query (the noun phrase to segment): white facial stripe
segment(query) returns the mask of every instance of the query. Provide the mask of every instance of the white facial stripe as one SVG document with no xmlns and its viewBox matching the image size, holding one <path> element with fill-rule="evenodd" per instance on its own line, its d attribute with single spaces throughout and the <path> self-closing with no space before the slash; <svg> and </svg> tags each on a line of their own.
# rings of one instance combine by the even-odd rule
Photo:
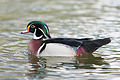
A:
<svg viewBox="0 0 120 80">
<path fill-rule="evenodd" d="M 48 29 L 46 25 L 45 26 L 45 27 L 47 31 L 48 34 Z"/>
<path fill-rule="evenodd" d="M 40 30 L 41 30 L 45 37 L 48 38 L 48 37 L 44 32 L 42 29 L 38 28 Z"/>
<path fill-rule="evenodd" d="M 35 31 L 33 35 L 33 39 L 39 39 L 43 37 L 43 35 L 42 35 L 39 37 L 36 36 L 36 28 Z"/>
</svg>

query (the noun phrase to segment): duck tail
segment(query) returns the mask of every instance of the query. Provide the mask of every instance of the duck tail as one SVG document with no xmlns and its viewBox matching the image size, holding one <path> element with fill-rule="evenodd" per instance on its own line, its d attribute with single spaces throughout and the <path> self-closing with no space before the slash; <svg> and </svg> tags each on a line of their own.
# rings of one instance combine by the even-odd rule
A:
<svg viewBox="0 0 120 80">
<path fill-rule="evenodd" d="M 111 39 L 109 38 L 104 38 L 104 39 L 90 40 L 86 41 L 88 40 L 84 41 L 83 40 L 83 45 L 82 46 L 84 49 L 86 53 L 92 53 L 98 49 L 98 48 L 111 42 Z"/>
</svg>

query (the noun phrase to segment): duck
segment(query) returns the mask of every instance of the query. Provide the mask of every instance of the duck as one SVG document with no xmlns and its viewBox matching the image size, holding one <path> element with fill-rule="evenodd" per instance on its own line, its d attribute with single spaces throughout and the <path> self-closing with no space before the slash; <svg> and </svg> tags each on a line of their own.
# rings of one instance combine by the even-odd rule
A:
<svg viewBox="0 0 120 80">
<path fill-rule="evenodd" d="M 98 39 L 84 38 L 79 39 L 81 38 L 53 38 L 50 36 L 50 32 L 48 27 L 47 24 L 41 21 L 32 21 L 28 23 L 27 28 L 26 30 L 21 32 L 21 34 L 30 33 L 34 34 L 33 35 L 33 37 L 30 41 L 28 45 L 28 52 L 33 55 L 38 56 L 78 56 L 86 54 L 90 54 L 97 50 L 98 48 L 111 42 L 111 39 L 109 38 Z"/>
</svg>

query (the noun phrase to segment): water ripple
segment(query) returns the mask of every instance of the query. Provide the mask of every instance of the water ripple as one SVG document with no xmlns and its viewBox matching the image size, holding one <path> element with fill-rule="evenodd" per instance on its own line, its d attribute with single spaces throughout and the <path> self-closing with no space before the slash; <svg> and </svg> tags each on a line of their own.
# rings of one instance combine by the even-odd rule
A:
<svg viewBox="0 0 120 80">
<path fill-rule="evenodd" d="M 55 0 L 50 0 L 52 1 L 46 0 L 35 1 L 31 0 L 13 0 L 12 2 L 8 0 L 0 0 L 0 79 L 11 80 L 37 80 L 41 79 L 48 80 L 54 79 L 71 80 L 75 79 L 76 80 L 82 79 L 87 80 L 89 79 L 94 80 L 119 80 L 120 78 L 119 76 L 120 70 L 119 64 L 120 60 L 120 48 L 119 50 L 120 42 L 120 35 L 119 37 L 120 29 L 120 18 L 119 20 L 120 14 L 120 5 L 119 0 L 107 0 L 103 1 L 99 0 L 80 0 Z M 65 57 L 58 58 L 52 57 L 44 58 L 28 57 L 27 45 L 32 37 L 32 35 L 31 34 L 21 35 L 20 32 L 25 29 L 28 22 L 33 20 L 39 20 L 43 21 L 47 23 L 50 29 L 51 36 L 54 37 L 61 37 L 84 38 L 101 38 L 110 37 L 113 41 L 109 44 L 104 46 L 99 49 L 91 56 L 92 55 L 76 58 L 71 58 Z"/>
</svg>

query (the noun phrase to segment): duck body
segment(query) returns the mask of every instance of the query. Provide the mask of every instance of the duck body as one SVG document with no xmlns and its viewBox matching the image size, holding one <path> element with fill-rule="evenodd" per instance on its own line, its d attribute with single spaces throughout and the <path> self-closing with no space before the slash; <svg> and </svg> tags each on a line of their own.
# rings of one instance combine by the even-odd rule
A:
<svg viewBox="0 0 120 80">
<path fill-rule="evenodd" d="M 95 51 L 100 47 L 111 42 L 110 38 L 99 39 L 93 40 L 92 40 L 89 38 L 78 39 L 74 38 L 51 38 L 51 36 L 50 36 L 48 27 L 44 22 L 38 21 L 34 21 L 30 22 L 27 26 L 27 30 L 20 33 L 22 33 L 22 34 L 31 32 L 32 34 L 33 32 L 33 38 L 30 42 L 28 46 L 28 50 L 30 54 L 32 54 L 36 56 L 78 56 L 80 55 L 93 53 Z"/>
<path fill-rule="evenodd" d="M 94 40 L 90 40 L 90 38 L 79 39 L 71 38 L 51 38 L 53 39 L 41 40 L 36 40 L 32 39 L 29 44 L 28 49 L 31 54 L 38 56 L 77 56 L 85 54 L 90 54 L 92 53 L 100 47 L 110 42 L 110 39 L 109 38 L 101 39 Z"/>
</svg>

